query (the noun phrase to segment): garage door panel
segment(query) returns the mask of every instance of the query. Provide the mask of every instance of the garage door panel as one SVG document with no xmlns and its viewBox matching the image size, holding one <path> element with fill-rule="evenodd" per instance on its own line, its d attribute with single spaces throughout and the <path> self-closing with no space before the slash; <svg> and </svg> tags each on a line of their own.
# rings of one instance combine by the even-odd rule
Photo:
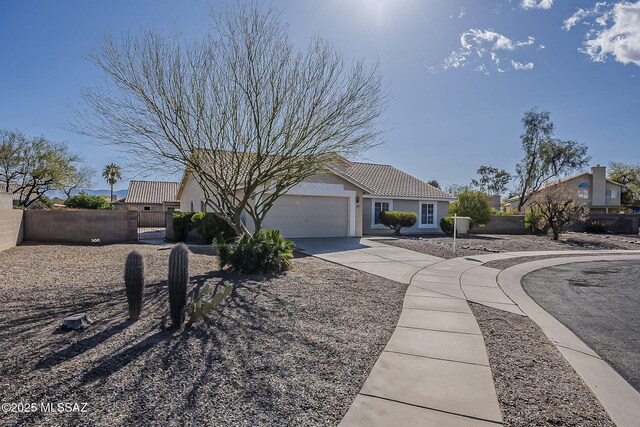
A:
<svg viewBox="0 0 640 427">
<path fill-rule="evenodd" d="M 265 227 L 273 229 L 279 229 L 284 236 L 289 237 L 332 237 L 348 235 L 348 198 L 344 197 L 286 196 L 282 196 L 274 205 L 267 215 L 264 222 Z"/>
</svg>

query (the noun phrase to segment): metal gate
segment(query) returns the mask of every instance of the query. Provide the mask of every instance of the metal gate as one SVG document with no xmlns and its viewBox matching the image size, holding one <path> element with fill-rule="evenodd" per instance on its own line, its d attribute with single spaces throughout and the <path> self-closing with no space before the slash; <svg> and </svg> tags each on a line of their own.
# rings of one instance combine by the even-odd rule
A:
<svg viewBox="0 0 640 427">
<path fill-rule="evenodd" d="M 166 236 L 166 212 L 139 211 L 138 214 L 137 227 L 138 233 L 138 240 L 163 240 Z"/>
</svg>

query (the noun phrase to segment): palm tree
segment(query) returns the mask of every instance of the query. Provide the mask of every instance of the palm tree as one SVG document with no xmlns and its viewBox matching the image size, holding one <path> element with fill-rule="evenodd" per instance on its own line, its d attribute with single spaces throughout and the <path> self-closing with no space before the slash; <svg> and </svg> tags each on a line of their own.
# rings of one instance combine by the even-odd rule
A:
<svg viewBox="0 0 640 427">
<path fill-rule="evenodd" d="M 110 163 L 103 168 L 102 175 L 110 186 L 111 190 L 111 195 L 110 200 L 113 204 L 113 188 L 116 183 L 122 178 L 121 173 L 121 167 L 114 163 Z"/>
</svg>

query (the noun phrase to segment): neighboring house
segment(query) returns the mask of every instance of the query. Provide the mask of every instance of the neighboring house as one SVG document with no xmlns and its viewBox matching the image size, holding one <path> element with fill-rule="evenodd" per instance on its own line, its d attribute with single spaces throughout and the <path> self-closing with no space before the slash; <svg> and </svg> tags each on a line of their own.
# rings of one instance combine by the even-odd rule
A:
<svg viewBox="0 0 640 427">
<path fill-rule="evenodd" d="M 164 211 L 176 210 L 180 208 L 180 203 L 176 196 L 178 191 L 179 186 L 179 182 L 145 181 L 131 181 L 128 190 L 127 195 L 124 201 L 121 205 L 125 206 L 127 210 L 163 212 Z"/>
<path fill-rule="evenodd" d="M 551 185 L 561 185 L 567 187 L 574 196 L 574 201 L 587 206 L 590 212 L 599 213 L 618 213 L 624 208 L 621 204 L 621 191 L 624 186 L 621 184 L 606 178 L 606 167 L 598 165 L 591 168 L 591 172 L 585 172 L 556 181 L 542 188 L 537 192 L 542 192 Z M 511 209 L 517 209 L 520 198 L 516 196 L 507 200 Z M 524 205 L 526 208 L 529 203 Z"/>
<path fill-rule="evenodd" d="M 451 195 L 389 165 L 352 162 L 345 161 L 328 168 L 326 172 L 315 175 L 292 188 L 287 194 L 278 199 L 264 220 L 264 228 L 279 229 L 285 237 L 320 237 L 361 236 L 365 234 L 388 234 L 392 231 L 379 222 L 379 212 L 393 210 L 415 212 L 418 216 L 418 221 L 414 227 L 403 229 L 403 233 L 441 233 L 439 226 L 440 219 L 448 214 L 449 202 L 456 200 Z M 188 171 L 184 173 L 177 196 L 180 201 L 180 210 L 186 212 L 207 211 L 203 191 Z M 251 220 L 247 215 L 242 218 L 250 231 L 254 228 Z"/>
</svg>

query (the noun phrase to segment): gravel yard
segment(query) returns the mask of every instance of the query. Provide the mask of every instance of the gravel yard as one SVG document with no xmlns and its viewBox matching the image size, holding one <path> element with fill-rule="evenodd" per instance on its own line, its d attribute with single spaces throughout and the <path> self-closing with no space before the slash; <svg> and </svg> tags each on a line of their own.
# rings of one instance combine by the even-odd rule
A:
<svg viewBox="0 0 640 427">
<path fill-rule="evenodd" d="M 422 236 L 402 236 L 397 239 L 384 239 L 383 243 L 447 259 L 465 256 L 469 256 L 503 252 L 530 251 L 543 251 L 601 249 L 619 249 L 640 250 L 640 236 L 588 234 L 584 233 L 567 233 L 560 236 L 560 241 L 553 241 L 550 237 L 531 235 L 472 235 L 457 238 L 457 255 L 452 251 L 453 237 L 444 235 Z"/>
<path fill-rule="evenodd" d="M 615 426 L 588 387 L 535 323 L 528 318 L 470 302 L 469 304 L 478 322 L 484 338 L 500 405 L 502 409 L 505 426 Z"/>
<path fill-rule="evenodd" d="M 194 328 L 176 331 L 166 328 L 168 308 L 166 277 L 169 247 L 140 245 L 76 246 L 26 244 L 0 253 L 0 297 L 2 304 L 0 326 L 0 397 L 2 402 L 31 403 L 87 402 L 86 413 L 0 414 L 3 425 L 150 425 L 336 425 L 349 407 L 397 323 L 406 286 L 309 257 L 295 259 L 294 269 L 281 276 L 244 278 L 218 273 L 216 258 L 208 253 L 191 254 L 191 281 L 234 284 L 233 294 L 206 320 Z M 127 322 L 127 306 L 122 277 L 125 257 L 134 248 L 145 254 L 147 275 L 142 318 L 134 324 Z M 58 329 L 64 315 L 85 310 L 96 323 L 85 331 L 65 331 Z"/>
</svg>

